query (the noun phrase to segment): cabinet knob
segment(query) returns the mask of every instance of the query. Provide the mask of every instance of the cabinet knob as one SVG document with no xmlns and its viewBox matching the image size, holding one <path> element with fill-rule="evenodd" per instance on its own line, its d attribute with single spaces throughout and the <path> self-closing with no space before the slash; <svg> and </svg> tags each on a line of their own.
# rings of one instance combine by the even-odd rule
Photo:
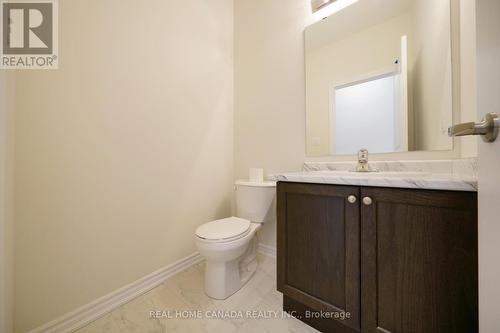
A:
<svg viewBox="0 0 500 333">
<path fill-rule="evenodd" d="M 357 202 L 357 197 L 354 195 L 349 195 L 347 199 L 349 203 L 353 204 Z"/>
<path fill-rule="evenodd" d="M 372 205 L 373 201 L 371 197 L 364 197 L 363 200 L 363 204 L 367 206 L 368 206 Z"/>
</svg>

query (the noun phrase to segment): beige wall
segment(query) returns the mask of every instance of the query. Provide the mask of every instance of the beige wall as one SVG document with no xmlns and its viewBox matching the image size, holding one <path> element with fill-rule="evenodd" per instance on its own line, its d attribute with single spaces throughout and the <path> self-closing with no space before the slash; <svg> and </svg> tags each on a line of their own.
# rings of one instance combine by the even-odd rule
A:
<svg viewBox="0 0 500 333">
<path fill-rule="evenodd" d="M 145 5 L 143 1 L 125 0 L 60 0 L 60 69 L 55 71 L 25 71 L 18 74 L 17 87 L 15 205 L 16 216 L 15 309 L 16 332 L 23 332 L 49 321 L 194 252 L 193 230 L 202 223 L 229 215 L 232 192 L 233 164 L 233 8 L 232 0 L 203 0 L 192 2 L 151 0 Z"/>
<path fill-rule="evenodd" d="M 451 20 L 450 13 L 450 0 L 419 0 L 414 2 L 412 11 L 413 17 L 413 63 L 411 84 L 412 88 L 413 110 L 415 129 L 415 142 L 417 150 L 451 150 L 451 141 L 446 130 L 453 122 L 451 110 L 453 109 L 452 88 L 452 55 L 450 25 Z"/>
<path fill-rule="evenodd" d="M 235 178 L 247 177 L 249 167 L 264 167 L 266 173 L 299 170 L 305 158 L 305 94 L 303 30 L 310 13 L 310 2 L 305 0 L 287 0 L 285 5 L 282 1 L 256 0 L 235 0 L 235 157 Z M 267 223 L 260 234 L 261 242 L 272 245 L 275 241 L 275 223 Z"/>
<path fill-rule="evenodd" d="M 5 71 L 0 71 L 0 332 L 4 333 L 8 333 L 12 332 L 13 326 L 13 251 L 13 239 L 14 235 L 13 231 L 12 190 L 12 164 L 13 160 L 12 156 L 13 140 L 12 142 L 13 114 L 15 105 L 14 92 L 14 75 Z"/>
</svg>

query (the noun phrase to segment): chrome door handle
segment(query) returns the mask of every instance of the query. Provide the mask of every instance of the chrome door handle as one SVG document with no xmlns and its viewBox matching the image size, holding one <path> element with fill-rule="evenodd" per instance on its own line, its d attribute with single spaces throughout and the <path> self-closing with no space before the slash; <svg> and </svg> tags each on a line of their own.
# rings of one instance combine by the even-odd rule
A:
<svg viewBox="0 0 500 333">
<path fill-rule="evenodd" d="M 500 119 L 496 113 L 488 113 L 482 121 L 478 123 L 471 122 L 459 124 L 449 127 L 448 131 L 449 137 L 460 136 L 477 135 L 481 135 L 483 140 L 486 142 L 492 142 L 496 140 L 500 127 Z"/>
<path fill-rule="evenodd" d="M 347 200 L 348 200 L 349 203 L 353 204 L 357 202 L 357 197 L 354 195 L 349 195 Z"/>
</svg>

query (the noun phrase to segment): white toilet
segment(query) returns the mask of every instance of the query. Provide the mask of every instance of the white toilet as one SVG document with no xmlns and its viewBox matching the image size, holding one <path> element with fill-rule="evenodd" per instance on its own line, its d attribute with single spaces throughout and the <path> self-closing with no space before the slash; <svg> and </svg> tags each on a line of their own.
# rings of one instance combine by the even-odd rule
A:
<svg viewBox="0 0 500 333">
<path fill-rule="evenodd" d="M 206 223 L 196 229 L 196 245 L 201 255 L 206 259 L 205 282 L 205 292 L 209 297 L 217 299 L 226 299 L 241 288 L 252 276 L 257 267 L 256 254 L 257 241 L 256 234 L 261 225 L 273 214 L 276 182 L 265 181 L 261 182 L 241 181 L 236 181 L 236 217 L 231 217 Z"/>
</svg>

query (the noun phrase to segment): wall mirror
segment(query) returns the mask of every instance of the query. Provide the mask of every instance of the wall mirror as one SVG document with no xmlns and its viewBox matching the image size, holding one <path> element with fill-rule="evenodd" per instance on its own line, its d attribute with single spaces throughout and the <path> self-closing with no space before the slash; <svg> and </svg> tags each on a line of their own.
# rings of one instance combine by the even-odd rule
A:
<svg viewBox="0 0 500 333">
<path fill-rule="evenodd" d="M 355 154 L 360 148 L 367 148 L 372 153 L 385 153 L 414 151 L 453 150 L 453 140 L 447 136 L 447 127 L 453 123 L 452 19 L 452 10 L 450 0 L 359 0 L 353 4 L 310 26 L 305 30 L 307 156 L 319 156 Z"/>
</svg>

